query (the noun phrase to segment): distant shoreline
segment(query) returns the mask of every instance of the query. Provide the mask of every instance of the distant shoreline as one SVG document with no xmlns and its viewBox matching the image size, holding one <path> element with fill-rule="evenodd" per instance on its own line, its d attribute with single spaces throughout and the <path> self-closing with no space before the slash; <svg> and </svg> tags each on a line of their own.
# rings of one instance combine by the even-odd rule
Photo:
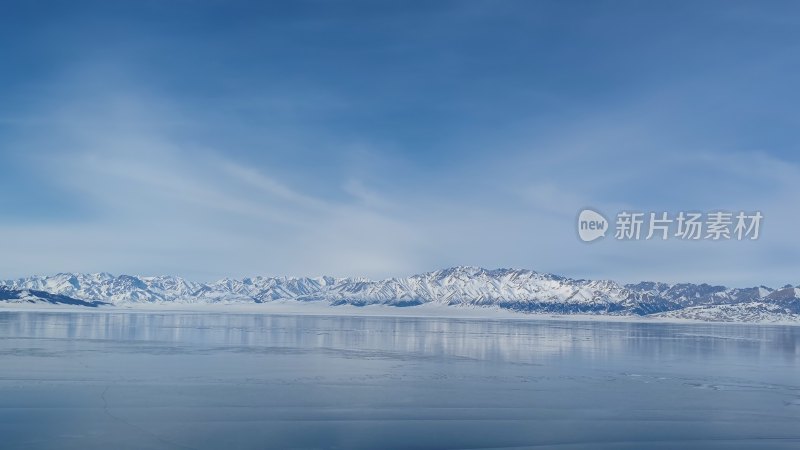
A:
<svg viewBox="0 0 800 450">
<path fill-rule="evenodd" d="M 569 314 L 529 313 L 517 312 L 494 307 L 474 307 L 431 305 L 400 307 L 384 305 L 370 305 L 364 306 L 342 305 L 333 306 L 322 302 L 275 301 L 271 302 L 246 304 L 240 303 L 195 304 L 189 303 L 174 303 L 110 305 L 95 307 L 21 303 L 0 303 L 0 312 L 56 312 L 79 313 L 189 313 L 212 314 L 251 314 L 356 317 L 384 317 L 446 319 L 548 321 L 639 323 L 733 325 L 786 326 L 800 326 L 800 320 L 758 321 L 716 321 L 696 319 L 654 316 L 614 315 L 598 314 Z"/>
</svg>

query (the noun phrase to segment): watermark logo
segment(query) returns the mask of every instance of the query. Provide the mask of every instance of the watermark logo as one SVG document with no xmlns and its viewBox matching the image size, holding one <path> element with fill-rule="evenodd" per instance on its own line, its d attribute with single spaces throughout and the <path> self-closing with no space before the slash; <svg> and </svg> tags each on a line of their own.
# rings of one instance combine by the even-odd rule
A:
<svg viewBox="0 0 800 450">
<path fill-rule="evenodd" d="M 671 215 L 667 212 L 654 212 L 622 211 L 617 213 L 614 225 L 614 240 L 665 240 L 669 239 L 688 240 L 709 240 L 713 241 L 728 240 L 755 240 L 759 238 L 763 214 L 759 211 L 750 212 L 742 211 L 735 213 L 726 211 L 698 212 L 681 212 Z M 602 214 L 591 209 L 584 209 L 579 212 L 578 221 L 578 235 L 583 242 L 590 242 L 605 236 L 611 226 Z"/>
<path fill-rule="evenodd" d="M 605 217 L 596 211 L 589 209 L 583 209 L 578 216 L 578 234 L 580 239 L 585 242 L 590 242 L 596 240 L 605 236 L 610 224 Z"/>
</svg>

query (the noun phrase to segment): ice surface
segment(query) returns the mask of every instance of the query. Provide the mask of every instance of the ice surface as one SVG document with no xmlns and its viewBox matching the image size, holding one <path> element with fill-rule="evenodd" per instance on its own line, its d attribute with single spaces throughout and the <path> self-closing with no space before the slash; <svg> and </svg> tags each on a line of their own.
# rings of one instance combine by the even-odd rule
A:
<svg viewBox="0 0 800 450">
<path fill-rule="evenodd" d="M 800 327 L 768 326 L 438 318 L 313 316 L 171 312 L 44 312 L 0 311 L 0 434 L 3 448 L 121 449 L 312 448 L 600 448 L 800 448 Z"/>
</svg>

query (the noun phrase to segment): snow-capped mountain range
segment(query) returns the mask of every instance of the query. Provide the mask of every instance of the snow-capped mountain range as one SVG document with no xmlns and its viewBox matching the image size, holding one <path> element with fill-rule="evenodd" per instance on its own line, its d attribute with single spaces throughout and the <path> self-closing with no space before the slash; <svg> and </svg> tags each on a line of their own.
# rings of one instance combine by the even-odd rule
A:
<svg viewBox="0 0 800 450">
<path fill-rule="evenodd" d="M 18 290 L 7 288 L 0 285 L 0 302 L 24 304 L 29 303 L 48 303 L 58 305 L 69 305 L 95 307 L 103 305 L 108 305 L 108 303 L 97 301 L 85 301 L 62 295 L 54 294 L 42 291 L 26 289 Z"/>
<path fill-rule="evenodd" d="M 326 302 L 332 306 L 346 304 L 361 306 L 379 304 L 399 307 L 432 304 L 453 306 L 494 307 L 529 313 L 569 314 L 576 313 L 698 318 L 702 320 L 751 320 L 763 317 L 794 320 L 800 317 L 800 287 L 791 286 L 775 289 L 762 286 L 747 288 L 730 288 L 705 284 L 672 284 L 653 282 L 621 285 L 613 281 L 573 279 L 529 270 L 507 269 L 488 270 L 481 268 L 460 266 L 406 277 L 380 280 L 324 277 L 311 278 L 261 277 L 238 279 L 224 279 L 211 283 L 197 283 L 173 276 L 143 276 L 64 273 L 51 276 L 36 276 L 0 282 L 0 301 L 24 298 L 29 302 L 45 301 L 51 303 L 85 302 L 92 307 L 105 302 L 114 305 L 153 303 L 260 303 L 282 300 Z"/>
</svg>

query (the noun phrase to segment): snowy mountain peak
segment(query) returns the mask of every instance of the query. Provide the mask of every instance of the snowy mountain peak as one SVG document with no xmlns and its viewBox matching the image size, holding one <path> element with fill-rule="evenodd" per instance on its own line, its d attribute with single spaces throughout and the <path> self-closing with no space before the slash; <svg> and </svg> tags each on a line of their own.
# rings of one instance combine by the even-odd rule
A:
<svg viewBox="0 0 800 450">
<path fill-rule="evenodd" d="M 491 306 L 528 312 L 621 314 L 652 314 L 719 305 L 767 304 L 792 314 L 800 314 L 800 289 L 789 285 L 777 290 L 763 286 L 748 288 L 730 288 L 708 284 L 645 282 L 623 285 L 611 280 L 589 280 L 575 279 L 523 269 L 488 269 L 470 266 L 457 266 L 410 276 L 375 280 L 363 278 L 307 277 L 256 277 L 239 279 L 225 278 L 212 283 L 197 283 L 173 276 L 137 276 L 127 275 L 64 273 L 48 276 L 34 276 L 0 283 L 6 290 L 43 292 L 88 302 L 101 301 L 115 304 L 180 302 L 187 303 L 249 302 L 267 302 L 279 300 L 322 301 L 333 304 L 412 306 L 427 303 L 468 306 Z"/>
</svg>

